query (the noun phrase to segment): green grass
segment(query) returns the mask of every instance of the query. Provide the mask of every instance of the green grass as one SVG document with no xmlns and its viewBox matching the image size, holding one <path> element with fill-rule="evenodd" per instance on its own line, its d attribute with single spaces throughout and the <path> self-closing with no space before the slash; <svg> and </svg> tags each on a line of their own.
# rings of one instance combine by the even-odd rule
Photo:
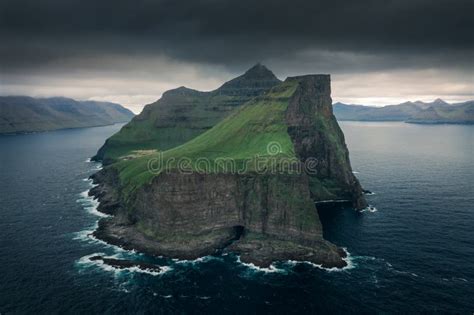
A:
<svg viewBox="0 0 474 315">
<path fill-rule="evenodd" d="M 129 131 L 121 131 L 110 138 L 107 143 L 104 159 L 110 159 L 117 160 L 121 157 L 125 156 L 136 150 L 164 149 L 165 150 L 179 145 L 197 136 L 203 132 L 203 130 L 183 127 L 163 128 L 153 128 L 148 120 L 147 122 L 134 123 L 129 125 Z"/>
<path fill-rule="evenodd" d="M 188 142 L 175 148 L 131 160 L 120 161 L 112 165 L 119 170 L 121 181 L 126 195 L 142 185 L 148 182 L 162 171 L 176 168 L 179 160 L 185 157 L 189 162 L 189 170 L 196 171 L 202 171 L 199 161 L 205 158 L 209 163 L 208 172 L 227 172 L 231 170 L 225 165 L 218 163 L 219 159 L 231 159 L 235 161 L 239 168 L 246 164 L 246 172 L 256 171 L 258 167 L 256 160 L 268 158 L 269 164 L 277 163 L 282 159 L 296 159 L 292 142 L 287 132 L 287 127 L 285 123 L 285 112 L 287 108 L 289 99 L 293 94 L 299 82 L 291 81 L 280 84 L 265 95 L 252 100 L 215 126 L 211 129 Z M 160 159 L 163 163 L 152 172 L 149 171 L 148 166 L 150 159 Z M 268 149 L 269 143 L 273 143 L 281 149 L 276 155 L 269 154 Z"/>
<path fill-rule="evenodd" d="M 107 142 L 101 150 L 102 160 L 117 161 L 121 157 L 129 154 L 134 150 L 146 150 L 150 149 L 167 150 L 182 144 L 196 137 L 212 127 L 233 111 L 236 105 L 242 105 L 249 97 L 221 95 L 213 93 L 202 93 L 198 92 L 188 95 L 176 95 L 164 97 L 150 107 L 146 115 L 140 115 L 122 128 L 119 132 L 110 137 Z"/>
</svg>

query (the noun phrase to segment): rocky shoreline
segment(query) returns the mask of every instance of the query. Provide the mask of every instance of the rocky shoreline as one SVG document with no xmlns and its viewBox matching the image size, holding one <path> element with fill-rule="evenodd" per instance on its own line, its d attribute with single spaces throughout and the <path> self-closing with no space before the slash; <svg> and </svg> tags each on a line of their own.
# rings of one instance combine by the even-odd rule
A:
<svg viewBox="0 0 474 315">
<path fill-rule="evenodd" d="M 184 238 L 178 237 L 169 237 L 162 241 L 150 237 L 138 230 L 136 224 L 120 211 L 124 206 L 120 199 L 120 195 L 117 188 L 118 175 L 113 168 L 104 168 L 90 177 L 93 181 L 94 187 L 89 191 L 89 195 L 97 199 L 99 203 L 97 210 L 111 216 L 99 220 L 98 228 L 93 233 L 94 237 L 113 245 L 129 250 L 135 250 L 156 257 L 166 257 L 184 260 L 193 260 L 201 257 L 223 253 L 230 252 L 240 255 L 240 260 L 244 263 L 249 263 L 259 267 L 269 267 L 273 262 L 282 261 L 305 261 L 320 265 L 325 268 L 342 268 L 348 265 L 344 259 L 347 255 L 344 250 L 321 238 L 310 241 L 302 242 L 298 244 L 288 240 L 266 237 L 260 234 L 250 232 L 246 233 L 241 229 L 235 227 L 218 229 L 208 233 L 193 235 Z"/>
<path fill-rule="evenodd" d="M 139 261 L 122 259 L 117 259 L 98 255 L 89 258 L 90 261 L 100 261 L 104 264 L 112 267 L 120 269 L 137 268 L 144 271 L 154 272 L 158 272 L 162 271 L 162 267 L 154 264 Z"/>
</svg>

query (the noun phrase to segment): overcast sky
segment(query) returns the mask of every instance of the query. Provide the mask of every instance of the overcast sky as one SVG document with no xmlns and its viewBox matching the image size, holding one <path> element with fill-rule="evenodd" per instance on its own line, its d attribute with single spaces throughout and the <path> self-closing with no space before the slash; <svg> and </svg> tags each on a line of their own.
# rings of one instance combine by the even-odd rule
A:
<svg viewBox="0 0 474 315">
<path fill-rule="evenodd" d="M 168 0 L 0 0 L 0 95 L 58 96 L 119 102 L 137 112 L 146 104 L 157 100 L 165 90 L 183 85 L 200 90 L 212 90 L 258 62 L 265 64 L 282 80 L 289 75 L 313 73 L 328 73 L 332 74 L 333 100 L 374 105 L 397 103 L 406 100 L 432 100 L 439 97 L 449 101 L 474 100 L 474 0 L 364 0 L 360 1 L 280 0 L 218 0 L 190 1 Z"/>
</svg>

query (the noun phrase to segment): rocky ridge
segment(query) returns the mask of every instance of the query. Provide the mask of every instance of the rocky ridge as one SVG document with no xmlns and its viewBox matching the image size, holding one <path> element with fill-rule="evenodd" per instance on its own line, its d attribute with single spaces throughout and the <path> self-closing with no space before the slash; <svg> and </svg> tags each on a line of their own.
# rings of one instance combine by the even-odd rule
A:
<svg viewBox="0 0 474 315">
<path fill-rule="evenodd" d="M 227 116 L 244 103 L 255 97 L 263 94 L 271 88 L 281 82 L 271 71 L 261 64 L 257 64 L 240 76 L 228 81 L 215 90 L 208 92 L 203 92 L 187 88 L 183 86 L 163 93 L 162 97 L 156 102 L 145 106 L 142 112 L 126 125 L 117 133 L 108 139 L 92 159 L 108 165 L 122 157 L 136 150 L 146 150 L 151 149 L 166 150 L 182 144 L 192 139 L 213 127 L 217 123 Z"/>
</svg>

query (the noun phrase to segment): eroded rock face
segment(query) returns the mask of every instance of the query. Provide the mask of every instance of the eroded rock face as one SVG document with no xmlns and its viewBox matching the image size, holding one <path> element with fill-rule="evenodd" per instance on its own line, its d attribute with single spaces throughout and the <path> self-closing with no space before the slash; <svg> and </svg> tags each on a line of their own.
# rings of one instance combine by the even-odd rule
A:
<svg viewBox="0 0 474 315">
<path fill-rule="evenodd" d="M 165 237 L 179 231 L 192 235 L 237 226 L 243 226 L 246 231 L 259 233 L 282 238 L 309 240 L 321 234 L 321 228 L 316 212 L 309 197 L 308 184 L 306 176 L 281 174 L 275 175 L 247 174 L 243 175 L 233 174 L 182 174 L 175 172 L 168 174 L 164 173 L 156 177 L 151 185 L 145 186 L 137 192 L 132 221 L 139 221 L 142 230 L 156 236 L 162 235 Z"/>
<path fill-rule="evenodd" d="M 102 220 L 96 236 L 118 245 L 136 249 L 156 255 L 163 255 L 187 259 L 208 255 L 232 245 L 231 250 L 244 253 L 243 260 L 262 265 L 269 265 L 272 261 L 296 258 L 292 253 L 300 253 L 299 257 L 305 256 L 307 260 L 321 263 L 321 244 L 333 254 L 332 261 L 326 264 L 339 267 L 342 263 L 338 248 L 322 239 L 322 230 L 316 209 L 311 199 L 306 175 L 216 174 L 195 174 L 165 173 L 156 177 L 151 185 L 145 186 L 137 192 L 133 205 L 133 211 L 122 211 L 113 218 Z M 111 188 L 103 182 L 93 192 L 98 193 Z M 101 177 L 112 179 L 114 175 Z M 109 213 L 108 208 L 101 208 Z"/>
<path fill-rule="evenodd" d="M 343 134 L 332 111 L 332 102 L 329 75 L 312 75 L 308 76 L 288 78 L 287 80 L 298 80 L 299 85 L 289 104 L 286 114 L 286 121 L 288 125 L 288 132 L 294 144 L 296 154 L 303 163 L 312 158 L 311 163 L 306 163 L 312 167 L 307 171 L 310 178 L 310 188 L 312 197 L 315 201 L 332 200 L 349 200 L 356 209 L 366 208 L 367 204 L 363 195 L 363 191 L 351 168 L 348 151 Z"/>
<path fill-rule="evenodd" d="M 321 226 L 314 202 L 326 198 L 341 199 L 348 198 L 357 209 L 366 205 L 359 183 L 352 173 L 343 135 L 332 113 L 329 76 L 319 75 L 287 79 L 298 81 L 298 86 L 289 103 L 285 118 L 289 134 L 301 164 L 311 158 L 316 160 L 315 171 L 295 174 L 258 174 L 254 173 L 236 174 L 215 173 L 211 174 L 164 172 L 153 178 L 152 182 L 139 188 L 126 203 L 122 200 L 116 172 L 113 167 L 106 168 L 93 178 L 100 185 L 91 192 L 105 202 L 102 211 L 116 214 L 113 218 L 102 219 L 94 235 L 111 243 L 151 254 L 190 259 L 224 250 L 240 253 L 242 261 L 264 266 L 280 260 L 304 260 L 330 267 L 342 267 L 346 265 L 343 250 L 323 239 Z"/>
</svg>

